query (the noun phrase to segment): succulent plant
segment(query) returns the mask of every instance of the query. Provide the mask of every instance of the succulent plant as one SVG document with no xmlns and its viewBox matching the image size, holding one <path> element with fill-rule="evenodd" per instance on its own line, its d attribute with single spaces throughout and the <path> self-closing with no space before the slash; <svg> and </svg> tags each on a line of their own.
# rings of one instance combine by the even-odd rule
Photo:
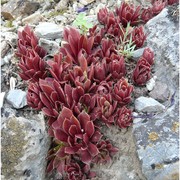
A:
<svg viewBox="0 0 180 180">
<path fill-rule="evenodd" d="M 133 72 L 133 76 L 132 77 L 135 84 L 141 86 L 146 84 L 146 83 L 150 78 L 151 66 L 145 58 L 141 57 L 138 61 L 136 66 Z"/>
<path fill-rule="evenodd" d="M 90 119 L 90 117 L 86 112 L 82 112 L 78 115 L 77 119 L 73 114 L 73 113 L 70 109 L 63 107 L 63 108 L 57 119 L 52 125 L 54 129 L 55 138 L 60 141 L 67 143 L 68 143 L 68 145 L 65 149 L 65 153 L 70 154 L 75 154 L 79 155 L 82 162 L 89 165 L 92 160 L 92 158 L 96 156 L 99 152 L 96 145 L 99 140 L 100 140 L 102 136 L 100 132 L 96 130 L 93 123 Z"/>
<path fill-rule="evenodd" d="M 126 2 L 122 3 L 119 8 L 116 8 L 116 12 L 111 12 L 106 8 L 101 9 L 98 14 L 98 19 L 101 25 L 97 24 L 88 30 L 88 33 L 83 35 L 76 29 L 71 27 L 65 28 L 63 36 L 65 42 L 58 52 L 53 58 L 46 61 L 45 58 L 47 53 L 43 48 L 38 45 L 38 39 L 28 25 L 23 31 L 18 33 L 18 48 L 16 54 L 20 59 L 19 65 L 20 69 L 20 75 L 23 80 L 30 82 L 28 88 L 27 99 L 28 105 L 37 110 L 42 110 L 46 117 L 49 128 L 48 133 L 52 140 L 52 144 L 47 157 L 48 162 L 47 171 L 50 172 L 55 169 L 62 175 L 63 179 L 74 180 L 90 179 L 96 176 L 94 172 L 91 172 L 91 167 L 96 163 L 108 163 L 117 151 L 117 148 L 103 135 L 101 126 L 105 124 L 109 128 L 113 125 L 117 125 L 120 129 L 130 127 L 133 121 L 132 116 L 131 103 L 134 88 L 131 82 L 138 86 L 143 86 L 150 79 L 151 73 L 151 67 L 154 62 L 154 53 L 149 47 L 145 48 L 143 54 L 137 62 L 133 61 L 131 55 L 134 50 L 143 46 L 146 39 L 146 36 L 143 30 L 143 26 L 136 26 L 140 23 L 145 23 L 160 11 L 168 4 L 163 1 L 158 0 L 153 2 L 153 8 L 142 9 Z M 129 69 L 136 63 L 136 67 L 129 73 Z M 177 1 L 168 1 L 169 5 Z"/>
<path fill-rule="evenodd" d="M 128 23 L 129 21 L 130 23 L 130 25 L 133 26 L 137 25 L 139 22 L 140 11 L 141 7 L 140 6 L 136 7 L 132 4 L 129 4 L 125 2 L 122 2 L 119 8 L 116 8 L 116 13 L 118 16 L 120 20 L 120 24 L 121 22 L 125 28 L 126 27 Z"/>
<path fill-rule="evenodd" d="M 117 116 L 115 118 L 115 125 L 116 123 L 118 127 L 119 125 L 119 128 L 126 128 L 132 125 L 132 111 L 124 106 L 123 107 L 118 109 L 117 112 Z"/>
</svg>

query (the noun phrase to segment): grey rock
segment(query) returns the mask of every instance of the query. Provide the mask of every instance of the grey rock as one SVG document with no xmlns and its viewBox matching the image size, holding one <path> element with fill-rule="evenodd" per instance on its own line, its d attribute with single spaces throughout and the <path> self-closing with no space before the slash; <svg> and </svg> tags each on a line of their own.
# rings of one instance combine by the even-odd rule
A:
<svg viewBox="0 0 180 180">
<path fill-rule="evenodd" d="M 47 22 L 40 22 L 38 26 L 36 26 L 35 31 L 35 33 L 38 37 L 48 39 L 54 39 L 62 37 L 63 29 L 64 28 L 53 23 Z"/>
<path fill-rule="evenodd" d="M 26 94 L 26 92 L 21 90 L 16 89 L 14 90 L 10 90 L 7 95 L 6 99 L 8 103 L 12 105 L 14 108 L 18 109 L 22 108 L 27 105 Z"/>
<path fill-rule="evenodd" d="M 40 12 L 35 12 L 37 13 L 34 13 L 29 16 L 22 19 L 22 22 L 25 24 L 38 24 L 38 22 L 42 21 L 44 19 Z"/>
<path fill-rule="evenodd" d="M 139 112 L 149 112 L 147 113 L 156 112 L 162 112 L 165 108 L 165 106 L 161 104 L 157 101 L 154 99 L 150 97 L 146 97 L 142 96 L 138 98 L 135 101 L 135 109 Z"/>
<path fill-rule="evenodd" d="M 5 64 L 9 64 L 9 63 L 13 56 L 12 53 L 8 53 L 6 56 L 1 59 L 1 66 L 3 66 Z"/>
<path fill-rule="evenodd" d="M 145 28 L 147 35 L 147 46 L 154 49 L 155 55 L 155 62 L 154 66 L 155 76 L 157 76 L 157 80 L 156 85 L 149 95 L 163 102 L 169 104 L 169 99 L 166 98 L 174 94 L 174 98 L 170 100 L 170 103 L 163 112 L 159 114 L 149 118 L 142 118 L 142 121 L 133 124 L 133 133 L 134 133 L 138 156 L 142 163 L 142 173 L 146 176 L 147 180 L 151 180 L 178 179 L 179 175 L 177 165 L 179 161 L 179 138 L 178 134 L 179 130 L 179 95 L 177 91 L 179 87 L 179 53 L 178 55 L 179 47 L 179 32 L 178 28 L 179 26 L 178 22 L 174 20 L 177 17 L 173 17 L 172 8 L 176 8 L 178 11 L 178 7 L 175 5 L 163 9 L 161 13 L 146 23 Z M 164 96 L 163 92 L 165 92 L 165 96 Z"/>
<path fill-rule="evenodd" d="M 49 54 L 53 55 L 59 52 L 59 48 L 60 48 L 59 44 L 57 42 L 48 40 L 41 38 L 39 40 L 39 45 L 46 49 L 48 53 Z"/>
<path fill-rule="evenodd" d="M 145 48 L 141 48 L 136 50 L 132 53 L 132 56 L 133 60 L 138 60 L 142 55 Z"/>
<path fill-rule="evenodd" d="M 56 5 L 55 10 L 59 11 L 66 10 L 68 7 L 69 0 L 62 0 Z"/>
<path fill-rule="evenodd" d="M 19 179 L 26 180 L 44 180 L 45 174 L 45 170 L 47 162 L 45 158 L 50 145 L 50 142 L 47 134 L 44 120 L 42 117 L 35 115 L 33 119 L 27 119 L 20 117 L 11 117 L 6 120 L 3 125 L 1 130 L 1 134 L 2 138 L 1 143 L 2 153 L 1 151 L 2 165 L 2 179 L 5 180 L 21 180 Z"/>
<path fill-rule="evenodd" d="M 156 84 L 156 81 L 157 77 L 155 76 L 153 77 L 146 83 L 146 88 L 149 90 L 147 91 L 152 91 Z"/>
<path fill-rule="evenodd" d="M 3 37 L 6 41 L 6 42 L 10 43 L 8 44 L 15 48 L 17 45 L 17 37 L 18 39 L 17 33 L 5 31 L 6 32 L 1 32 L 2 39 Z"/>
<path fill-rule="evenodd" d="M 163 102 L 167 101 L 170 95 L 170 92 L 168 88 L 167 84 L 159 81 L 157 81 L 155 86 L 153 90 L 149 93 L 150 97 L 151 97 L 159 101 L 159 102 Z"/>
<path fill-rule="evenodd" d="M 6 55 L 10 48 L 10 45 L 6 42 L 8 41 L 2 41 L 1 44 L 1 58 L 2 58 Z"/>
<path fill-rule="evenodd" d="M 7 3 L 2 6 L 2 10 L 1 12 L 5 19 L 11 19 L 15 18 L 14 19 L 20 16 L 29 15 L 35 12 L 40 6 L 40 4 L 38 2 L 34 1 L 30 1 L 14 0 L 9 0 Z"/>
<path fill-rule="evenodd" d="M 87 5 L 95 1 L 96 0 L 79 0 L 80 3 L 84 5 Z"/>
<path fill-rule="evenodd" d="M 67 18 L 62 15 L 59 15 L 55 17 L 55 19 L 57 22 L 61 22 L 66 23 L 67 19 Z"/>
</svg>

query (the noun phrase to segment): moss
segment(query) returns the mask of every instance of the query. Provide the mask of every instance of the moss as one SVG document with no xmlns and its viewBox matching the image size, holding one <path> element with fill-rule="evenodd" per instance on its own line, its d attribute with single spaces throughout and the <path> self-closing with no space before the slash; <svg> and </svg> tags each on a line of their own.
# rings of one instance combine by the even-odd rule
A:
<svg viewBox="0 0 180 180">
<path fill-rule="evenodd" d="M 15 178 L 16 174 L 15 166 L 18 164 L 20 158 L 22 157 L 24 152 L 24 148 L 22 148 L 26 145 L 27 141 L 24 140 L 25 134 L 22 130 L 24 127 L 23 125 L 19 123 L 15 117 L 12 117 L 7 120 L 6 128 L 3 128 L 1 134 L 2 132 L 2 158 L 2 173 L 5 177 L 5 179 L 9 179 L 9 176 L 13 174 Z"/>
<path fill-rule="evenodd" d="M 68 11 L 66 10 L 62 10 L 58 11 L 52 11 L 46 16 L 49 18 L 56 17 L 54 16 L 62 15 L 66 12 Z"/>
<path fill-rule="evenodd" d="M 13 21 L 11 20 L 7 20 L 5 24 L 5 27 L 9 28 L 13 27 Z"/>
</svg>

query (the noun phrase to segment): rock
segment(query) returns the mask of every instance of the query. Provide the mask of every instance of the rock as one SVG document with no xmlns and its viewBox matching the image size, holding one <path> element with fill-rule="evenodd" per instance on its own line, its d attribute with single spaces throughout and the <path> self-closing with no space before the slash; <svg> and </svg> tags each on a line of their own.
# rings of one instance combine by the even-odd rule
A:
<svg viewBox="0 0 180 180">
<path fill-rule="evenodd" d="M 109 0 L 108 3 L 107 7 L 112 7 L 115 3 L 115 1 L 113 0 Z"/>
<path fill-rule="evenodd" d="M 12 53 L 8 53 L 6 56 L 1 59 L 1 66 L 3 66 L 5 64 L 9 64 L 10 60 L 12 59 L 13 55 Z"/>
<path fill-rule="evenodd" d="M 14 0 L 9 0 L 7 3 L 2 6 L 1 13 L 4 17 L 4 18 L 8 20 L 13 19 L 14 19 L 20 16 L 29 15 L 36 11 L 40 6 L 41 5 L 37 2 L 30 1 Z"/>
<path fill-rule="evenodd" d="M 157 101 L 154 99 L 150 97 L 144 97 L 142 96 L 138 98 L 135 101 L 135 109 L 139 112 L 145 112 L 149 113 L 154 112 L 162 112 L 165 108 L 165 106 L 161 104 Z"/>
<path fill-rule="evenodd" d="M 62 15 L 59 15 L 55 17 L 55 20 L 58 22 L 63 22 L 65 24 L 67 20 L 67 18 Z"/>
<path fill-rule="evenodd" d="M 92 9 L 91 8 L 89 14 L 92 15 L 96 14 L 94 13 L 96 12 Z"/>
<path fill-rule="evenodd" d="M 40 38 L 39 41 L 39 45 L 46 49 L 48 53 L 49 54 L 53 55 L 59 52 L 60 47 L 59 44 L 54 41 L 47 40 L 42 38 Z"/>
<path fill-rule="evenodd" d="M 15 48 L 17 45 L 17 37 L 18 39 L 17 33 L 5 31 L 6 32 L 1 32 L 1 36 L 7 41 L 9 42 L 7 43 L 11 43 L 9 44 Z M 2 56 L 2 53 L 1 54 Z"/>
<path fill-rule="evenodd" d="M 27 17 L 22 19 L 22 22 L 25 24 L 38 24 L 38 22 L 42 21 L 44 19 L 40 12 L 35 12 L 37 13 L 34 13 Z"/>
<path fill-rule="evenodd" d="M 79 0 L 80 3 L 84 5 L 87 5 L 95 1 L 96 0 Z"/>
<path fill-rule="evenodd" d="M 26 94 L 26 92 L 18 89 L 14 89 L 16 90 L 10 90 L 7 95 L 6 99 L 10 105 L 11 104 L 14 108 L 18 109 L 22 108 L 27 105 Z"/>
<path fill-rule="evenodd" d="M 48 39 L 54 39 L 62 37 L 63 29 L 64 28 L 53 23 L 47 22 L 40 22 L 38 26 L 36 26 L 35 31 L 35 33 L 38 37 Z"/>
<path fill-rule="evenodd" d="M 105 4 L 99 3 L 97 7 L 95 9 L 95 14 L 97 14 L 98 13 L 100 9 L 105 8 Z"/>
<path fill-rule="evenodd" d="M 155 76 L 153 77 L 146 83 L 146 88 L 149 90 L 147 91 L 152 91 L 156 83 L 155 80 L 158 78 Z"/>
<path fill-rule="evenodd" d="M 55 10 L 58 11 L 62 11 L 67 9 L 68 7 L 69 0 L 62 0 L 56 5 Z"/>
<path fill-rule="evenodd" d="M 179 175 L 178 169 L 179 155 L 179 94 L 176 92 L 171 103 L 171 105 L 166 107 L 166 110 L 159 114 L 149 118 L 143 118 L 141 122 L 133 124 L 133 133 L 134 133 L 138 156 L 142 163 L 142 171 L 146 178 L 148 180 L 178 179 Z M 172 95 L 179 89 L 179 53 L 178 55 L 179 47 L 179 43 L 178 39 L 179 33 L 178 27 L 179 27 L 178 21 L 176 21 L 178 15 L 172 13 L 175 9 L 179 12 L 177 5 L 169 6 L 161 11 L 161 13 L 156 16 L 146 23 L 145 28 L 146 32 L 148 35 L 146 40 L 147 42 L 147 46 L 154 49 L 155 56 L 155 60 L 154 67 L 155 73 L 154 75 L 158 77 L 155 88 L 148 94 L 159 101 L 163 101 L 164 103 L 168 103 L 168 99 L 169 93 Z"/>
<path fill-rule="evenodd" d="M 2 126 L 1 135 L 2 138 L 1 143 L 2 152 L 1 153 L 2 163 L 2 167 L 1 172 L 4 178 L 1 179 L 8 180 L 21 180 L 19 179 L 26 180 L 24 179 L 31 180 L 44 180 L 45 174 L 46 163 L 47 163 L 45 158 L 50 145 L 48 136 L 46 130 L 45 124 L 43 118 L 36 115 L 33 119 L 27 119 L 20 117 L 11 117 L 7 119 Z"/>
<path fill-rule="evenodd" d="M 132 53 L 132 59 L 134 60 L 138 60 L 142 55 L 145 48 L 141 48 L 136 50 Z"/>
<path fill-rule="evenodd" d="M 5 94 L 5 92 L 1 92 L 0 95 L 0 108 L 4 107 L 3 106 Z"/>
<path fill-rule="evenodd" d="M 160 102 L 164 102 L 169 98 L 170 94 L 168 87 L 166 83 L 163 83 L 159 81 L 157 81 L 155 86 L 153 90 L 149 93 L 150 97 L 151 97 L 158 100 Z"/>
<path fill-rule="evenodd" d="M 10 48 L 10 45 L 6 42 L 8 41 L 2 41 L 1 44 L 1 58 L 2 58 L 6 55 Z"/>
</svg>

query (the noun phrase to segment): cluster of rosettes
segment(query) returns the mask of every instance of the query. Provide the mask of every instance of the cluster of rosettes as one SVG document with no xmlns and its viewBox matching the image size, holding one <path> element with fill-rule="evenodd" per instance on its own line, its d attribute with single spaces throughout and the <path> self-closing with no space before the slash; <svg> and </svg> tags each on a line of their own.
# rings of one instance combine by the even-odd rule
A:
<svg viewBox="0 0 180 180">
<path fill-rule="evenodd" d="M 93 163 L 108 163 L 117 150 L 104 136 L 101 131 L 101 125 L 104 124 L 108 127 L 115 125 L 121 128 L 126 128 L 132 125 L 132 112 L 129 106 L 134 85 L 130 85 L 126 77 L 126 57 L 119 53 L 119 43 L 123 45 L 122 40 L 127 41 L 131 38 L 136 46 L 136 49 L 142 47 L 146 38 L 142 26 L 134 27 L 139 23 L 140 12 L 140 7 L 135 7 L 126 3 L 122 3 L 120 7 L 116 9 L 116 14 L 109 12 L 106 8 L 99 11 L 98 16 L 99 22 L 105 26 L 100 29 L 97 25 L 90 29 L 87 35 L 81 35 L 78 30 L 71 28 L 65 28 L 63 37 L 66 42 L 57 54 L 52 59 L 45 61 L 46 51 L 38 45 L 38 39 L 30 28 L 27 25 L 22 32 L 19 32 L 18 48 L 17 55 L 20 59 L 19 66 L 21 70 L 20 75 L 22 79 L 29 82 L 27 98 L 28 105 L 37 110 L 42 110 L 48 121 L 49 129 L 48 131 L 53 140 L 52 147 L 49 151 L 48 156 L 48 164 L 47 171 L 49 172 L 55 169 L 66 179 L 73 180 L 78 180 L 89 179 L 95 176 L 95 173 L 90 170 Z M 136 66 L 132 74 L 132 78 L 135 85 L 143 85 L 150 79 L 151 67 L 154 61 L 154 52 L 149 48 L 145 48 L 143 55 L 138 61 Z M 131 25 L 125 39 L 124 36 L 128 22 Z"/>
</svg>

